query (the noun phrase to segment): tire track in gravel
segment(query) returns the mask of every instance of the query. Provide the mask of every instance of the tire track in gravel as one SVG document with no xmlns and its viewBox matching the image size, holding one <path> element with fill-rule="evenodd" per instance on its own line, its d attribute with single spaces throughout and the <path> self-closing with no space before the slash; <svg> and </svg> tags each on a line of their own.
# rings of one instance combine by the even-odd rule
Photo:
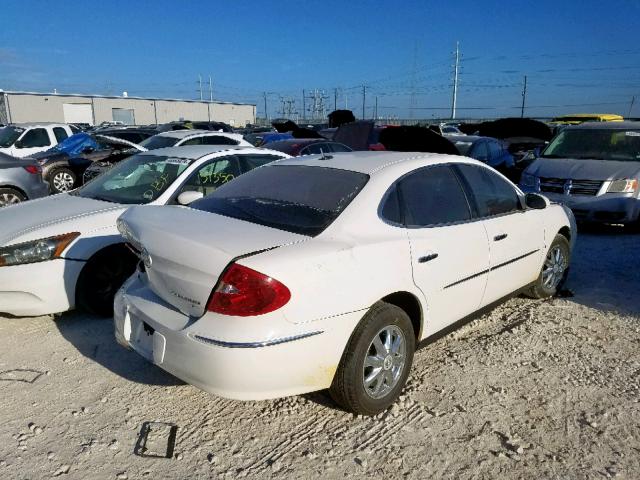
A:
<svg viewBox="0 0 640 480">
<path fill-rule="evenodd" d="M 350 432 L 352 437 L 360 438 L 366 436 L 366 440 L 355 447 L 354 451 L 361 451 L 367 449 L 376 443 L 377 447 L 372 449 L 374 452 L 379 450 L 383 447 L 392 442 L 393 438 L 402 428 L 414 425 L 419 424 L 426 419 L 426 409 L 420 405 L 414 404 L 406 409 L 391 421 L 384 421 L 384 419 L 376 419 L 376 423 L 372 426 L 366 428 L 364 432 L 358 434 L 358 431 Z"/>
<path fill-rule="evenodd" d="M 284 440 L 252 463 L 246 466 L 237 476 L 243 478 L 250 474 L 258 474 L 266 471 L 274 463 L 286 456 L 292 453 L 312 437 L 316 436 L 322 432 L 330 419 L 321 417 L 319 418 L 314 418 L 303 423 L 297 428 Z"/>
</svg>

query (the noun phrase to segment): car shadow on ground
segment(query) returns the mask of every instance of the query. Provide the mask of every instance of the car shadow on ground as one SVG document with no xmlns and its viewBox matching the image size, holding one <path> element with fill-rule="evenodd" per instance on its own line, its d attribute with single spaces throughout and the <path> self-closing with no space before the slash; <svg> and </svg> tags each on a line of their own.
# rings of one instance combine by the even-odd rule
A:
<svg viewBox="0 0 640 480">
<path fill-rule="evenodd" d="M 183 382 L 156 366 L 150 363 L 136 353 L 121 346 L 116 342 L 113 331 L 113 320 L 109 318 L 103 318 L 80 312 L 68 312 L 57 316 L 54 320 L 56 326 L 64 338 L 70 343 L 83 355 L 119 376 L 131 381 L 143 384 L 166 386 L 181 385 Z"/>
<path fill-rule="evenodd" d="M 640 253 L 640 234 L 615 226 L 593 226 L 581 225 L 578 230 L 578 236 L 571 263 L 571 269 L 566 286 L 574 293 L 573 302 L 597 309 L 640 315 L 640 297 L 637 293 L 640 289 L 640 271 L 637 267 Z"/>
</svg>

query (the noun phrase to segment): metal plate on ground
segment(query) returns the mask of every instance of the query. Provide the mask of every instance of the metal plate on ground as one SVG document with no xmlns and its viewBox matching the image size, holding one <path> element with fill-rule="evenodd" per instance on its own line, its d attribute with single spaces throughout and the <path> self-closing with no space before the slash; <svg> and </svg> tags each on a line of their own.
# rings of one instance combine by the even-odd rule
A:
<svg viewBox="0 0 640 480">
<path fill-rule="evenodd" d="M 172 458 L 174 449 L 177 429 L 176 425 L 170 423 L 160 422 L 144 422 L 141 429 L 134 451 L 135 455 L 143 457 L 160 458 Z"/>
</svg>

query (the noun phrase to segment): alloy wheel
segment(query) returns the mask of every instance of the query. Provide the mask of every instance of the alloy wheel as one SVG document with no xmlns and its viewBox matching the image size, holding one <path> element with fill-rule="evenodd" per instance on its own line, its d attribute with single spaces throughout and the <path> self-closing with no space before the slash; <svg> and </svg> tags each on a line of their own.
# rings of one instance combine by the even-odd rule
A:
<svg viewBox="0 0 640 480">
<path fill-rule="evenodd" d="M 549 251 L 545 260 L 542 273 L 542 279 L 544 286 L 548 289 L 553 289 L 557 287 L 562 279 L 567 266 L 567 261 L 564 253 L 560 246 L 556 245 Z"/>
<path fill-rule="evenodd" d="M 364 360 L 363 373 L 363 383 L 365 391 L 372 398 L 379 399 L 384 397 L 395 388 L 401 377 L 406 361 L 406 344 L 403 332 L 396 325 L 390 325 L 381 329 L 374 337 L 370 344 Z"/>
<path fill-rule="evenodd" d="M 54 175 L 53 180 L 53 184 L 56 191 L 61 192 L 65 192 L 71 190 L 74 184 L 74 180 L 72 176 L 67 172 L 59 172 Z"/>
<path fill-rule="evenodd" d="M 12 193 L 2 193 L 4 194 L 0 194 L 0 207 L 2 207 L 14 204 L 21 202 L 21 198 L 17 195 Z"/>
</svg>

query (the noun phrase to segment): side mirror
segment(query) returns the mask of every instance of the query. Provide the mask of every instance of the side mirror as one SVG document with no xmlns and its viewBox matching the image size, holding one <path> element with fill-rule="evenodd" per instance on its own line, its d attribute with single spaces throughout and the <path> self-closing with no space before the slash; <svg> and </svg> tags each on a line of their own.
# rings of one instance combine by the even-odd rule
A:
<svg viewBox="0 0 640 480">
<path fill-rule="evenodd" d="M 14 147 L 17 148 L 24 148 L 24 145 L 22 141 L 21 140 L 17 140 L 14 144 Z"/>
<path fill-rule="evenodd" d="M 547 198 L 541 195 L 534 193 L 527 193 L 525 197 L 525 202 L 527 207 L 534 209 L 544 209 L 550 204 Z"/>
<path fill-rule="evenodd" d="M 177 198 L 177 203 L 185 206 L 191 203 L 204 197 L 204 193 L 197 191 L 185 191 L 180 194 Z"/>
</svg>

